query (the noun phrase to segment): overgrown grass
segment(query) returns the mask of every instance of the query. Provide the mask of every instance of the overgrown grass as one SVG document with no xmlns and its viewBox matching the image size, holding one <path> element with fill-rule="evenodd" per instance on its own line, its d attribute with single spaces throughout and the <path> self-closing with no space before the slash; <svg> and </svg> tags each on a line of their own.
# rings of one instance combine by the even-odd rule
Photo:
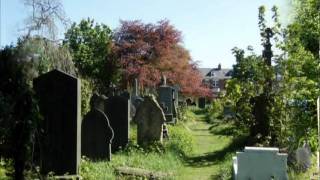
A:
<svg viewBox="0 0 320 180">
<path fill-rule="evenodd" d="M 169 152 L 162 153 L 152 152 L 146 152 L 141 149 L 132 149 L 117 153 L 112 156 L 112 160 L 109 162 L 105 161 L 95 162 L 90 161 L 86 159 L 82 159 L 81 164 L 81 176 L 85 179 L 115 179 L 120 176 L 122 176 L 115 171 L 115 167 L 131 167 L 140 168 L 153 171 L 159 171 L 164 173 L 173 174 L 172 178 L 178 170 L 182 166 L 181 161 L 174 152 Z"/>
<path fill-rule="evenodd" d="M 129 167 L 140 168 L 148 170 L 155 172 L 160 172 L 165 173 L 171 175 L 165 179 L 174 179 L 177 174 L 183 166 L 182 160 L 184 156 L 185 156 L 193 151 L 194 141 L 192 137 L 182 125 L 178 124 L 174 126 L 168 125 L 170 139 L 164 139 L 163 144 L 156 143 L 147 147 L 141 148 L 136 143 L 136 125 L 131 124 L 130 137 L 130 145 L 124 149 L 112 155 L 112 159 L 110 162 L 106 161 L 98 161 L 94 162 L 87 159 L 83 158 L 81 162 L 81 176 L 85 179 L 115 179 L 121 177 L 121 179 L 133 178 L 126 176 L 127 177 L 122 176 L 116 172 L 116 167 Z M 140 177 L 134 177 L 135 179 Z"/>
</svg>

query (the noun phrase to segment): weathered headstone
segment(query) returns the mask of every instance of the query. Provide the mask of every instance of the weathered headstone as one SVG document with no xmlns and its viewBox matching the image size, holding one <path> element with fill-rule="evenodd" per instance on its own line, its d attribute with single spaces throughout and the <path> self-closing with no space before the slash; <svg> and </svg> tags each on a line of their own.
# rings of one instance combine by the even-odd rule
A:
<svg viewBox="0 0 320 180">
<path fill-rule="evenodd" d="M 200 97 L 198 100 L 198 104 L 199 108 L 200 108 L 204 109 L 206 105 L 206 99 L 204 97 Z"/>
<path fill-rule="evenodd" d="M 40 139 L 40 157 L 41 161 L 40 164 L 42 173 L 48 173 L 52 171 L 57 175 L 62 175 L 67 173 L 72 174 L 79 174 L 79 167 L 81 152 L 81 105 L 80 80 L 61 71 L 57 70 L 53 70 L 35 79 L 34 80 L 34 86 L 39 102 L 40 111 L 44 119 L 42 123 L 43 133 Z"/>
<path fill-rule="evenodd" d="M 82 142 L 81 143 L 81 154 L 91 159 L 97 160 L 98 159 L 106 159 L 110 161 L 111 159 L 111 143 L 114 135 L 108 119 L 104 112 L 97 108 L 93 106 L 92 106 L 90 111 L 85 115 L 83 121 L 82 120 L 81 138 Z"/>
<path fill-rule="evenodd" d="M 296 159 L 296 163 L 298 166 L 302 171 L 306 171 L 307 169 L 311 167 L 311 157 L 312 155 L 310 146 L 306 143 L 305 142 L 303 146 L 298 148 L 295 153 Z"/>
<path fill-rule="evenodd" d="M 273 148 L 251 147 L 245 147 L 244 152 L 237 152 L 235 157 L 233 157 L 233 166 L 234 176 L 235 180 L 246 180 L 250 179 L 255 180 L 268 180 L 272 179 L 283 180 L 288 180 L 287 171 L 287 154 L 279 153 L 279 148 Z"/>
<path fill-rule="evenodd" d="M 166 118 L 168 123 L 173 123 L 175 122 L 176 114 L 176 110 L 174 105 L 175 97 L 175 89 L 169 86 L 164 85 L 159 87 L 158 92 L 159 95 L 158 100 L 159 103 L 163 109 Z"/>
<path fill-rule="evenodd" d="M 137 123 L 138 127 L 137 133 L 138 139 L 138 145 L 142 145 L 157 141 L 162 141 L 162 126 L 165 121 L 165 116 L 160 106 L 157 102 L 153 96 L 145 96 L 144 100 L 137 110 L 136 114 L 134 118 Z"/>
<path fill-rule="evenodd" d="M 112 142 L 112 152 L 113 152 L 125 147 L 128 144 L 129 140 L 129 132 L 130 110 L 130 104 L 129 100 L 125 97 L 117 96 L 113 96 L 108 98 L 105 104 L 105 112 L 107 116 L 109 119 L 110 124 L 114 132 L 114 138 Z"/>
<path fill-rule="evenodd" d="M 175 107 L 178 108 L 179 102 L 179 96 L 180 86 L 178 85 L 174 85 L 173 87 L 175 91 L 174 92 L 174 99 Z"/>
<path fill-rule="evenodd" d="M 103 111 L 104 111 L 105 102 L 107 99 L 107 97 L 103 95 L 99 95 L 96 93 L 94 93 L 90 100 L 90 104 L 91 108 L 95 108 L 100 110 Z"/>
</svg>

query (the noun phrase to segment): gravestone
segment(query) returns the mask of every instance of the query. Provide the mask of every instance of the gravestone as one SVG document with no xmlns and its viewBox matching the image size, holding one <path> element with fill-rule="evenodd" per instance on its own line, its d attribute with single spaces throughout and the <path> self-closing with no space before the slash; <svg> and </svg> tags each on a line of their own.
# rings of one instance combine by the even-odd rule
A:
<svg viewBox="0 0 320 180">
<path fill-rule="evenodd" d="M 204 97 L 200 97 L 198 100 L 198 104 L 199 108 L 200 108 L 204 109 L 206 105 L 206 99 Z"/>
<path fill-rule="evenodd" d="M 102 111 L 104 111 L 105 102 L 107 99 L 107 97 L 103 95 L 100 95 L 96 93 L 94 93 L 91 98 L 90 100 L 90 104 L 91 108 L 95 108 L 98 109 Z"/>
<path fill-rule="evenodd" d="M 91 159 L 95 160 L 100 159 L 104 159 L 111 160 L 111 144 L 114 134 L 107 117 L 104 112 L 99 109 L 93 105 L 90 110 L 84 117 L 82 122 L 81 137 L 82 142 L 81 143 L 81 154 Z"/>
<path fill-rule="evenodd" d="M 81 152 L 81 105 L 80 80 L 70 75 L 58 70 L 53 70 L 33 80 L 35 90 L 39 103 L 40 112 L 43 117 L 42 125 L 43 133 L 40 138 L 40 164 L 42 173 L 48 174 L 51 170 L 57 175 L 63 175 L 67 173 L 72 174 L 79 174 L 79 167 Z"/>
<path fill-rule="evenodd" d="M 175 99 L 175 89 L 169 86 L 165 85 L 162 86 L 160 86 L 158 90 L 159 98 L 158 96 L 158 101 L 162 108 L 165 115 L 166 119 L 168 123 L 175 123 L 176 113 L 177 115 L 174 103 Z"/>
<path fill-rule="evenodd" d="M 130 106 L 129 99 L 125 97 L 117 96 L 112 96 L 107 99 L 105 103 L 105 112 L 107 116 L 109 119 L 110 124 L 114 132 L 114 137 L 112 143 L 112 152 L 114 152 L 120 149 L 125 147 L 128 144 L 129 140 L 129 132 L 130 110 Z"/>
<path fill-rule="evenodd" d="M 279 149 L 277 148 L 250 147 L 245 147 L 244 152 L 237 152 L 235 157 L 233 157 L 233 162 L 234 180 L 246 180 L 250 179 L 255 180 L 268 180 L 272 179 L 283 180 L 288 180 L 287 171 L 287 154 L 279 153 Z"/>
<path fill-rule="evenodd" d="M 162 126 L 165 121 L 165 116 L 160 106 L 157 102 L 153 96 L 145 96 L 144 100 L 137 110 L 136 114 L 134 118 L 135 122 L 137 122 L 137 126 L 138 145 L 142 145 L 157 141 L 162 141 Z"/>
<path fill-rule="evenodd" d="M 307 169 L 311 167 L 311 157 L 312 155 L 310 146 L 305 142 L 303 146 L 298 148 L 295 152 L 296 159 L 296 163 L 298 166 L 302 171 L 306 171 Z"/>
<path fill-rule="evenodd" d="M 129 92 L 128 91 L 124 91 L 119 95 L 128 99 L 131 99 L 131 96 Z"/>
<path fill-rule="evenodd" d="M 179 102 L 179 96 L 180 86 L 179 85 L 175 85 L 173 86 L 174 90 L 174 94 L 175 100 L 174 98 L 174 103 L 176 107 L 177 108 L 178 108 Z"/>
</svg>

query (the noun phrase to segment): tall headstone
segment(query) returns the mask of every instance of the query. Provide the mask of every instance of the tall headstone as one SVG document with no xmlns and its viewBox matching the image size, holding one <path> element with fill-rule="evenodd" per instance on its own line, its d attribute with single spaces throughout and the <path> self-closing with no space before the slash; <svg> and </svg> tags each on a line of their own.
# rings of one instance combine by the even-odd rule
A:
<svg viewBox="0 0 320 180">
<path fill-rule="evenodd" d="M 95 160 L 100 159 L 104 159 L 111 160 L 111 144 L 114 134 L 107 117 L 104 112 L 99 109 L 94 105 L 100 105 L 100 103 L 93 103 L 90 110 L 84 117 L 82 122 L 81 137 L 82 142 L 81 143 L 81 154 L 91 159 Z M 99 101 L 99 99 L 96 100 Z"/>
<path fill-rule="evenodd" d="M 233 157 L 233 162 L 234 180 L 246 180 L 250 179 L 255 180 L 268 180 L 272 179 L 283 180 L 288 180 L 287 171 L 287 154 L 279 153 L 279 148 L 273 148 L 251 147 L 245 147 L 244 152 L 237 152 L 235 157 Z"/>
<path fill-rule="evenodd" d="M 52 171 L 57 175 L 62 175 L 67 173 L 72 174 L 79 174 L 79 167 L 81 152 L 81 105 L 80 80 L 70 75 L 58 70 L 53 70 L 33 80 L 34 86 L 39 102 L 40 113 L 41 113 L 44 119 L 42 123 L 43 134 L 40 139 L 40 164 L 42 173 L 48 173 Z"/>
<path fill-rule="evenodd" d="M 153 142 L 158 141 L 162 141 L 162 126 L 165 121 L 165 116 L 160 106 L 157 102 L 153 96 L 146 96 L 145 98 L 144 96 L 144 100 L 142 103 L 138 108 L 136 114 L 134 118 L 135 122 L 137 122 L 137 130 L 138 144 L 140 145 L 144 145 Z"/>
<path fill-rule="evenodd" d="M 105 105 L 105 112 L 107 116 L 109 119 L 110 124 L 114 132 L 114 137 L 112 143 L 112 152 L 113 152 L 125 147 L 128 144 L 129 140 L 129 132 L 130 110 L 130 103 L 128 98 L 119 96 L 112 96 L 107 99 Z"/>
<path fill-rule="evenodd" d="M 164 86 L 160 86 L 158 90 L 159 98 L 158 96 L 158 101 L 162 108 L 164 112 L 168 123 L 173 123 L 175 122 L 176 114 L 176 108 L 174 104 L 175 98 L 175 89 L 170 86 L 162 85 Z"/>
<path fill-rule="evenodd" d="M 135 97 L 139 96 L 139 92 L 138 94 L 139 91 L 139 88 L 137 87 L 139 87 L 138 83 L 138 79 L 136 77 L 135 79 L 133 92 L 133 96 Z"/>
<path fill-rule="evenodd" d="M 179 96 L 180 86 L 178 85 L 174 85 L 173 87 L 175 91 L 174 92 L 174 102 L 177 109 L 178 107 L 179 103 L 178 105 L 179 101 Z"/>
<path fill-rule="evenodd" d="M 205 97 L 200 97 L 198 100 L 198 107 L 202 109 L 204 109 L 206 104 L 206 100 Z"/>
</svg>

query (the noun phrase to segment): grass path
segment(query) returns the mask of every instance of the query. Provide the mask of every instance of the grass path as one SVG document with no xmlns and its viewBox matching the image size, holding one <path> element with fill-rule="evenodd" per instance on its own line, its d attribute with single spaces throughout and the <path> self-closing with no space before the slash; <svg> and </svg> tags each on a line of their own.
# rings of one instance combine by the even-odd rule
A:
<svg viewBox="0 0 320 180">
<path fill-rule="evenodd" d="M 227 167 L 231 167 L 232 155 L 237 149 L 239 144 L 235 142 L 230 132 L 235 128 L 228 124 L 215 124 L 217 125 L 208 124 L 205 120 L 205 113 L 196 115 L 197 120 L 187 125 L 195 139 L 196 144 L 195 151 L 190 157 L 188 157 L 181 172 L 179 174 L 178 179 L 193 179 L 197 180 L 216 179 L 220 179 L 222 178 L 217 176 L 220 174 L 221 168 Z"/>
</svg>

